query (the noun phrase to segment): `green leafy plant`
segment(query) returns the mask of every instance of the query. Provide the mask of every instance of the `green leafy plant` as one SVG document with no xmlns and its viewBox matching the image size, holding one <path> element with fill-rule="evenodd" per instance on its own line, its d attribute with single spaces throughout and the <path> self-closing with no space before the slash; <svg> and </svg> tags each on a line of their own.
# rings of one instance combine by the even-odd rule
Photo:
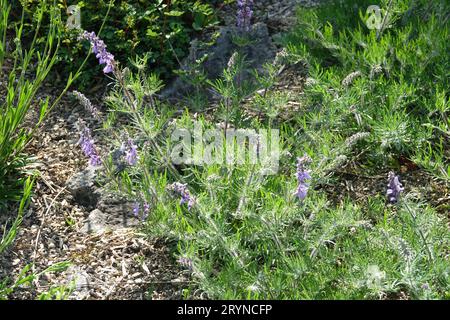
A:
<svg viewBox="0 0 450 320">
<path fill-rule="evenodd" d="M 109 48 L 115 55 L 116 59 L 124 65 L 129 64 L 129 57 L 148 53 L 148 65 L 163 78 L 171 77 L 173 71 L 179 68 L 178 62 L 187 55 L 191 38 L 200 32 L 217 24 L 218 20 L 216 13 L 223 0 L 211 1 L 198 0 L 194 1 L 176 0 L 166 0 L 148 1 L 134 0 L 130 1 L 116 0 L 111 8 L 109 0 L 94 1 L 96 0 L 72 1 L 58 0 L 59 7 L 65 13 L 70 5 L 79 5 L 81 12 L 81 28 L 90 31 L 99 29 L 107 11 L 109 18 L 108 22 L 104 27 L 103 38 Z M 78 31 L 67 29 L 64 24 L 60 26 L 61 36 L 61 46 L 58 56 L 57 70 L 62 73 L 73 72 L 78 69 L 84 56 L 85 49 L 79 43 L 77 39 Z M 99 68 L 91 64 L 89 69 L 82 75 L 78 84 L 82 88 L 91 82 L 93 77 L 98 74 Z M 33 0 L 27 2 L 27 9 L 32 10 L 39 1 Z M 64 19 L 69 17 L 63 14 Z"/>
<path fill-rule="evenodd" d="M 11 282 L 8 278 L 0 281 L 0 300 L 7 300 L 10 295 L 20 288 L 20 289 L 24 289 L 33 286 L 34 281 L 38 281 L 40 277 L 48 273 L 58 272 L 62 272 L 68 268 L 70 264 L 67 262 L 60 262 L 52 265 L 46 269 L 42 271 L 37 273 L 32 271 L 32 266 L 28 265 L 22 269 L 15 280 Z M 51 287 L 47 292 L 43 293 L 38 296 L 38 300 L 61 300 L 66 298 L 70 295 L 73 290 L 73 283 L 71 286 L 70 284 L 66 286 L 61 286 Z"/>
<path fill-rule="evenodd" d="M 8 15 L 10 11 L 10 6 L 7 1 L 2 0 L 0 4 L 4 22 L 0 26 L 0 33 L 4 35 L 0 51 L 4 53 L 1 58 L 0 63 L 1 70 L 8 70 L 6 84 L 4 88 L 6 95 L 1 103 L 0 126 L 0 206 L 5 206 L 6 202 L 13 200 L 20 200 L 20 196 L 15 192 L 23 183 L 21 172 L 27 163 L 27 157 L 22 153 L 25 147 L 32 137 L 33 130 L 41 124 L 49 110 L 49 100 L 35 101 L 36 94 L 55 62 L 58 43 L 56 24 L 59 18 L 57 10 L 45 1 L 38 7 L 35 13 L 36 25 L 36 32 L 32 42 L 28 47 L 22 47 L 23 25 L 24 14 L 22 17 L 22 23 L 16 27 L 13 39 L 13 49 L 8 53 L 6 36 L 8 24 Z M 43 52 L 38 52 L 35 47 L 42 21 L 48 12 L 52 21 L 45 45 Z M 28 126 L 24 126 L 26 119 L 34 103 L 39 103 L 38 119 Z M 31 79 L 29 73 L 33 74 Z"/>
</svg>

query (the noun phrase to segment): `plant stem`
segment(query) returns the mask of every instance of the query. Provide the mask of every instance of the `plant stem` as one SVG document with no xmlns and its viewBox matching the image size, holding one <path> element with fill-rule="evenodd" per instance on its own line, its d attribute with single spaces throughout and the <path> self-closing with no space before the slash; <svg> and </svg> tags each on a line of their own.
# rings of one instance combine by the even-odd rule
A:
<svg viewBox="0 0 450 320">
<path fill-rule="evenodd" d="M 404 200 L 403 203 L 403 204 L 412 218 L 414 222 L 414 225 L 422 240 L 426 249 L 430 261 L 434 260 L 431 252 L 428 246 L 428 244 L 425 236 L 420 228 L 417 223 L 417 218 L 408 205 Z"/>
<path fill-rule="evenodd" d="M 377 35 L 377 41 L 379 41 L 381 37 L 381 36 L 384 31 L 387 20 L 388 22 L 388 17 L 390 12 L 393 0 L 390 0 L 388 6 L 388 7 L 384 16 L 383 19 L 381 27 Z"/>
</svg>

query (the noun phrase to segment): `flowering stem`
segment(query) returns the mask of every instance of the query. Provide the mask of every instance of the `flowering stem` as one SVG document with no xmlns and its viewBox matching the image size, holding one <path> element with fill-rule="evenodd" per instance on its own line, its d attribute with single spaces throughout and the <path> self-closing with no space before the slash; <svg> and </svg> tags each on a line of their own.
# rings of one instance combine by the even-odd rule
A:
<svg viewBox="0 0 450 320">
<path fill-rule="evenodd" d="M 253 164 L 252 167 L 250 174 L 250 175 L 247 180 L 246 184 L 243 190 L 243 194 L 240 198 L 238 205 L 238 206 L 235 212 L 235 216 L 238 216 L 240 213 L 242 208 L 245 204 L 246 200 L 246 195 L 248 190 L 250 186 L 253 181 L 254 174 L 255 172 L 255 168 L 256 164 Z"/>
<path fill-rule="evenodd" d="M 89 53 L 88 53 L 80 66 L 73 77 L 71 73 L 65 87 L 58 97 L 56 99 L 48 109 L 46 112 L 46 115 L 50 113 L 55 107 L 66 93 L 75 80 L 80 76 L 85 64 L 86 64 L 92 52 L 90 49 Z M 101 26 L 98 32 L 98 34 L 100 34 L 109 15 L 110 10 L 113 4 L 114 0 L 110 0 L 110 3 L 109 3 L 107 12 L 104 18 Z M 38 125 L 33 128 L 30 134 L 30 136 L 34 135 L 35 131 L 37 130 L 39 125 L 45 118 L 46 117 L 42 117 L 38 123 Z M 32 141 L 30 141 L 25 145 L 27 145 Z"/>
<path fill-rule="evenodd" d="M 388 21 L 388 17 L 391 9 L 392 3 L 394 1 L 390 0 L 385 14 L 383 18 L 383 19 L 380 30 L 378 32 L 377 37 L 377 41 L 379 41 L 385 28 L 386 22 Z"/>
<path fill-rule="evenodd" d="M 138 111 L 133 103 L 134 99 L 132 95 L 127 88 L 124 79 L 123 74 L 119 68 L 115 66 L 114 73 L 125 95 L 127 103 L 129 107 L 133 112 L 132 113 L 135 118 L 136 122 L 138 122 L 141 128 L 149 139 L 149 141 L 152 147 L 157 150 L 161 157 L 167 160 L 163 152 L 158 145 L 153 139 L 147 129 L 145 125 L 144 120 Z M 168 167 L 171 172 L 178 180 L 182 181 L 182 177 L 180 175 L 177 170 L 170 161 L 165 161 L 168 163 Z"/>
</svg>

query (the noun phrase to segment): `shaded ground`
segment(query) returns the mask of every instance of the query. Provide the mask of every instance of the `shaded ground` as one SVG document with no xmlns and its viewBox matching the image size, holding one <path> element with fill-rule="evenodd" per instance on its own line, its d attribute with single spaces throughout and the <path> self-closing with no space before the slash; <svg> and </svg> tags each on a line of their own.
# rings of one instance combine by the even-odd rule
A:
<svg viewBox="0 0 450 320">
<path fill-rule="evenodd" d="M 333 184 L 320 186 L 329 194 L 329 196 L 337 202 L 341 202 L 348 198 L 360 203 L 365 203 L 369 197 L 384 195 L 386 190 L 388 172 L 374 176 L 367 176 L 360 174 L 351 172 L 350 170 L 343 170 L 335 173 L 336 180 Z M 440 213 L 450 217 L 450 187 L 444 182 L 430 175 L 426 172 L 418 168 L 409 171 L 406 167 L 402 167 L 403 172 L 400 172 L 401 180 L 406 192 L 417 200 L 427 202 L 432 206 Z"/>
</svg>

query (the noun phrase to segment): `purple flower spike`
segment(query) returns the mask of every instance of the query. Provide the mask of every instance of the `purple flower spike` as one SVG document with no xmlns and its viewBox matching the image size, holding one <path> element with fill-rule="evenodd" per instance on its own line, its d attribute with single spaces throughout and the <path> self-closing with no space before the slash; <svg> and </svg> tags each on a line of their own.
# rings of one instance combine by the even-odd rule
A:
<svg viewBox="0 0 450 320">
<path fill-rule="evenodd" d="M 296 190 L 296 195 L 300 200 L 304 200 L 306 198 L 309 187 L 308 185 L 304 184 L 299 184 Z"/>
<path fill-rule="evenodd" d="M 105 74 L 109 73 L 113 71 L 113 68 L 111 64 L 107 64 L 107 65 L 103 70 L 103 71 Z"/>
<path fill-rule="evenodd" d="M 251 25 L 251 21 L 253 14 L 253 9 L 254 1 L 252 0 L 238 0 L 237 4 L 238 8 L 237 15 L 237 24 L 238 28 L 242 30 L 249 31 Z"/>
<path fill-rule="evenodd" d="M 95 147 L 94 142 L 94 141 L 91 136 L 90 129 L 86 126 L 84 124 L 80 124 L 80 138 L 78 142 L 79 146 L 80 145 L 83 152 L 86 156 L 90 158 L 90 164 L 94 166 L 98 166 L 102 164 L 101 159 L 98 154 Z"/>
<path fill-rule="evenodd" d="M 400 197 L 400 195 L 404 190 L 402 184 L 399 179 L 399 176 L 395 175 L 395 173 L 391 171 L 388 175 L 388 181 L 387 190 L 386 194 L 390 203 L 397 203 Z"/>
<path fill-rule="evenodd" d="M 142 219 L 145 220 L 146 220 L 149 214 L 150 206 L 146 201 L 143 206 L 144 211 Z"/>
<path fill-rule="evenodd" d="M 139 202 L 135 202 L 137 203 L 134 203 L 133 208 L 133 215 L 136 217 L 140 216 L 139 215 L 140 210 L 140 206 Z"/>
<path fill-rule="evenodd" d="M 72 93 L 75 98 L 79 101 L 82 106 L 94 116 L 94 118 L 99 119 L 100 119 L 100 115 L 98 109 L 92 105 L 91 101 L 83 94 L 77 91 L 73 91 Z"/>
<path fill-rule="evenodd" d="M 169 190 L 173 191 L 181 196 L 180 205 L 186 203 L 188 207 L 188 211 L 189 210 L 195 205 L 196 201 L 195 197 L 192 196 L 187 188 L 187 184 L 184 184 L 177 182 L 170 185 L 168 187 Z"/>
<path fill-rule="evenodd" d="M 143 203 L 142 214 L 141 216 L 141 203 L 136 201 L 133 206 L 133 207 L 132 211 L 134 216 L 139 219 L 139 218 L 143 220 L 143 221 L 146 220 L 149 214 L 150 209 L 150 205 L 146 202 Z"/>
<path fill-rule="evenodd" d="M 130 166 L 134 166 L 137 162 L 138 158 L 137 149 L 137 145 L 135 145 L 132 139 L 128 139 L 128 141 L 127 142 L 122 144 L 121 151 L 125 153 L 125 159 Z"/>
<path fill-rule="evenodd" d="M 306 155 L 302 157 L 297 159 L 298 163 L 297 164 L 297 170 L 296 174 L 298 182 L 298 186 L 296 190 L 295 194 L 300 200 L 304 200 L 306 198 L 309 187 L 309 183 L 308 182 L 311 178 L 309 171 L 305 169 L 305 164 L 310 162 L 312 160 Z"/>
<path fill-rule="evenodd" d="M 95 32 L 90 32 L 84 31 L 81 35 L 79 39 L 82 40 L 88 40 L 91 44 L 92 50 L 98 60 L 100 64 L 107 64 L 102 71 L 106 74 L 114 71 L 114 66 L 115 62 L 114 60 L 114 56 L 106 50 L 106 46 L 103 40 L 96 36 Z"/>
</svg>

